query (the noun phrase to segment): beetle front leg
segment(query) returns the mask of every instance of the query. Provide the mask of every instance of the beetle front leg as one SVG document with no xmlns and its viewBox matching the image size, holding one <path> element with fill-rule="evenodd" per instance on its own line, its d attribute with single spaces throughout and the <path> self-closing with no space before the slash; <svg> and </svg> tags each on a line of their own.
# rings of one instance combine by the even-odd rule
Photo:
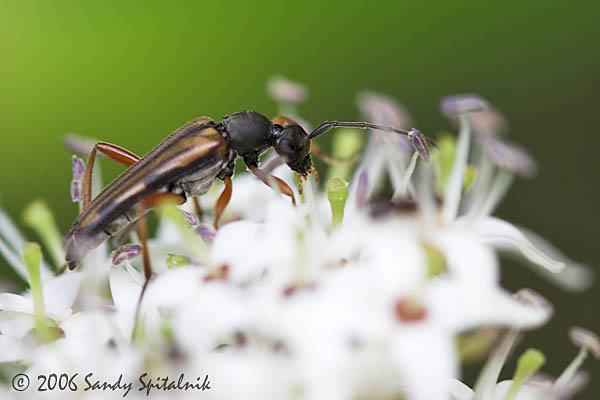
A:
<svg viewBox="0 0 600 400">
<path fill-rule="evenodd" d="M 296 206 L 296 203 L 293 191 L 287 183 L 281 179 L 273 175 L 270 175 L 270 170 L 274 168 L 264 168 L 268 171 L 265 172 L 257 167 L 251 166 L 248 168 L 263 182 L 268 186 L 271 187 L 270 177 L 274 180 L 277 185 L 280 192 L 285 195 L 290 197 L 294 206 Z"/>
<path fill-rule="evenodd" d="M 215 205 L 215 211 L 214 228 L 218 230 L 220 218 L 224 211 L 226 207 L 230 201 L 232 193 L 232 184 L 231 177 L 227 175 L 224 179 L 225 188 L 219 197 Z"/>
<path fill-rule="evenodd" d="M 94 146 L 89 156 L 86 166 L 83 184 L 83 208 L 84 210 L 91 200 L 91 185 L 93 165 L 94 164 L 97 151 L 99 151 L 107 156 L 111 159 L 128 167 L 140 160 L 140 157 L 125 149 L 109 143 L 101 142 L 97 142 Z"/>
</svg>

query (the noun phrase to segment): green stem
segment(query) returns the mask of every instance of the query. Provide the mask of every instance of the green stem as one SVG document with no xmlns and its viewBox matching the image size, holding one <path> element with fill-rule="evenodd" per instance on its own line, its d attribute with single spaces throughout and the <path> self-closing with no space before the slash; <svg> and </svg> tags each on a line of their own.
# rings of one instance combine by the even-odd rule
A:
<svg viewBox="0 0 600 400">
<path fill-rule="evenodd" d="M 516 396 L 522 387 L 532 375 L 540 369 L 545 362 L 545 357 L 539 350 L 533 349 L 529 349 L 519 358 L 516 371 L 513 377 L 513 381 L 503 400 L 513 400 Z"/>
<path fill-rule="evenodd" d="M 62 246 L 62 238 L 57 226 L 53 215 L 47 204 L 41 200 L 36 200 L 27 206 L 23 214 L 25 223 L 35 231 L 40 237 L 44 245 L 50 253 L 54 263 L 57 268 L 65 264 L 65 255 Z"/>
<path fill-rule="evenodd" d="M 31 291 L 34 307 L 34 317 L 36 325 L 36 331 L 40 338 L 46 341 L 50 341 L 50 333 L 46 324 L 46 320 L 43 295 L 40 272 L 40 264 L 42 260 L 42 254 L 40 245 L 38 243 L 31 242 L 24 244 L 23 251 L 23 259 L 27 267 Z"/>
<path fill-rule="evenodd" d="M 348 183 L 344 179 L 338 178 L 332 178 L 327 185 L 327 193 L 331 208 L 332 216 L 332 228 L 336 228 L 343 220 L 345 204 L 348 197 Z"/>
</svg>

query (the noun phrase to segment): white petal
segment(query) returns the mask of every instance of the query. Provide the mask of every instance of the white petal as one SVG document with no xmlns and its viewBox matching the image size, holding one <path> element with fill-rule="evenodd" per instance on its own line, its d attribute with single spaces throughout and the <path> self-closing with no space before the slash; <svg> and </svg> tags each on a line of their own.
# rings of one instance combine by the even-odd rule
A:
<svg viewBox="0 0 600 400">
<path fill-rule="evenodd" d="M 516 299 L 510 294 L 498 287 L 490 286 L 473 287 L 438 280 L 430 284 L 427 296 L 427 305 L 431 312 L 431 317 L 448 329 L 454 332 L 460 332 L 488 324 L 495 324 L 507 326 L 526 328 L 533 328 L 545 323 L 551 315 L 551 310 L 526 305 Z"/>
<path fill-rule="evenodd" d="M 390 351 L 401 377 L 408 398 L 413 400 L 450 399 L 447 389 L 447 378 L 458 376 L 458 362 L 455 350 L 453 337 L 437 329 L 433 329 L 427 324 L 419 324 L 415 326 L 403 326 L 399 328 L 390 347 Z"/>
<path fill-rule="evenodd" d="M 29 314 L 4 310 L 0 314 L 0 331 L 4 335 L 16 338 L 21 338 L 27 334 L 35 325 L 35 319 Z"/>
<path fill-rule="evenodd" d="M 134 324 L 135 314 L 144 279 L 141 274 L 126 263 L 126 267 L 117 266 L 112 268 L 109 275 L 109 282 L 112 298 L 117 311 L 117 324 L 123 337 L 131 337 Z"/>
<path fill-rule="evenodd" d="M 206 268 L 194 266 L 186 266 L 168 270 L 160 274 L 150 282 L 146 295 L 148 299 L 152 299 L 152 302 L 159 307 L 175 309 L 187 301 L 197 290 L 201 290 L 202 279 L 206 274 Z"/>
<path fill-rule="evenodd" d="M 522 255 L 532 262 L 545 268 L 552 272 L 561 272 L 565 267 L 564 263 L 554 259 L 533 244 L 518 228 L 511 224 L 498 218 L 489 217 L 487 218 L 480 218 L 473 222 L 473 227 L 481 236 L 484 241 L 497 248 L 502 248 L 515 249 L 521 252 Z"/>
<path fill-rule="evenodd" d="M 10 293 L 2 293 L 0 296 L 0 310 L 5 310 L 23 313 L 30 315 L 34 315 L 34 306 L 30 294 L 23 296 Z M 56 307 L 51 304 L 46 304 L 45 302 L 44 307 L 45 315 L 50 318 L 56 321 L 61 321 L 67 318 L 71 315 L 71 309 L 60 308 Z"/>
<path fill-rule="evenodd" d="M 495 254 L 490 247 L 482 243 L 481 239 L 467 229 L 459 226 L 455 226 L 438 232 L 429 237 L 431 244 L 437 247 L 443 253 L 446 258 L 451 278 L 463 284 L 478 287 L 490 285 L 496 285 L 499 279 L 498 262 Z"/>
<path fill-rule="evenodd" d="M 539 400 L 544 398 L 543 393 L 533 387 L 525 383 L 520 389 L 517 394 L 512 400 Z M 496 386 L 493 397 L 493 400 L 503 400 L 510 387 L 512 384 L 513 380 L 507 380 L 499 382 Z"/>
<path fill-rule="evenodd" d="M 522 234 L 536 247 L 556 261 L 564 263 L 566 267 L 561 272 L 554 273 L 545 269 L 535 269 L 541 274 L 561 287 L 565 289 L 578 291 L 587 289 L 594 281 L 594 272 L 589 266 L 578 263 L 572 260 L 546 240 L 540 236 L 524 227 L 519 227 Z"/>
<path fill-rule="evenodd" d="M 15 294 L 11 293 L 0 293 L 0 310 L 4 310 L 17 312 L 29 314 L 33 315 L 33 301 L 29 298 Z"/>
<path fill-rule="evenodd" d="M 449 378 L 447 386 L 451 396 L 452 400 L 471 400 L 474 394 L 473 390 L 459 380 L 454 378 Z"/>
<path fill-rule="evenodd" d="M 98 345 L 105 344 L 113 335 L 112 323 L 99 311 L 91 311 L 89 312 L 79 312 L 73 315 L 61 323 L 59 326 L 63 331 L 67 339 L 82 337 L 94 340 Z"/>
<path fill-rule="evenodd" d="M 82 281 L 83 275 L 81 272 L 67 272 L 49 280 L 43 285 L 44 301 L 47 306 L 61 310 L 67 310 L 71 308 L 76 298 Z"/>
<path fill-rule="evenodd" d="M 20 361 L 25 359 L 29 353 L 27 348 L 22 341 L 15 338 L 7 336 L 0 334 L 0 363 L 7 362 L 13 362 Z"/>
<path fill-rule="evenodd" d="M 22 259 L 22 249 L 26 241 L 24 237 L 20 231 L 12 221 L 10 217 L 0 208 L 0 253 L 4 256 L 6 260 L 21 277 L 27 281 L 29 281 L 29 275 L 26 267 Z M 53 275 L 45 261 L 42 260 L 40 267 L 40 272 L 42 283 Z"/>
<path fill-rule="evenodd" d="M 173 329 L 176 340 L 182 347 L 184 351 L 194 355 L 202 356 L 219 344 L 225 341 L 237 331 L 244 331 L 248 317 L 248 301 L 240 292 L 229 287 L 224 282 L 214 281 L 206 284 L 199 288 L 187 302 L 177 309 L 173 322 Z"/>
</svg>

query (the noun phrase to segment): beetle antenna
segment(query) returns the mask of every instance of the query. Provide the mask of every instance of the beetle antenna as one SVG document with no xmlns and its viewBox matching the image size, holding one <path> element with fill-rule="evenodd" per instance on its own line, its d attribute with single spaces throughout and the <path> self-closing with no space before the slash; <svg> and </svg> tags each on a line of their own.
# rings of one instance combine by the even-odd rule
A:
<svg viewBox="0 0 600 400">
<path fill-rule="evenodd" d="M 330 121 L 326 121 L 321 124 L 316 128 L 309 134 L 309 138 L 313 139 L 325 133 L 331 129 L 339 127 L 344 127 L 362 129 L 372 129 L 389 132 L 397 133 L 403 135 L 408 136 L 408 131 L 402 129 L 374 124 L 365 122 L 350 122 Z"/>
<path fill-rule="evenodd" d="M 372 129 L 387 132 L 391 132 L 410 137 L 410 131 L 402 129 L 365 122 L 350 122 L 330 121 L 326 121 L 321 124 L 316 128 L 309 134 L 309 139 L 313 139 L 321 135 L 334 128 L 343 127 L 353 128 L 360 129 Z M 436 143 L 431 138 L 424 137 L 427 142 L 431 143 L 435 147 L 437 147 Z"/>
</svg>

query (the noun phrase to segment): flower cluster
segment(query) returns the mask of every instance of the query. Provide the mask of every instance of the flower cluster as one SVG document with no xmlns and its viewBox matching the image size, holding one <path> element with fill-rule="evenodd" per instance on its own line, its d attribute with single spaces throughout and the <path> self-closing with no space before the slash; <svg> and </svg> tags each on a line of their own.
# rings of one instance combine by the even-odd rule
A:
<svg viewBox="0 0 600 400">
<path fill-rule="evenodd" d="M 345 128 L 332 137 L 332 161 L 325 184 L 320 186 L 312 175 L 298 190 L 297 179 L 285 166 L 272 171 L 294 189 L 297 205 L 248 173 L 235 176 L 232 198 L 218 230 L 203 222 L 209 219 L 191 206 L 162 205 L 157 211 L 159 227 L 148 245 L 155 274 L 146 286 L 142 269 L 141 248 L 135 232 L 117 239 L 128 242 L 110 253 L 107 242 L 91 252 L 77 271 L 65 271 L 60 234 L 45 203 L 37 201 L 25 210 L 25 220 L 38 234 L 55 267 L 43 260 L 40 245 L 25 242 L 18 228 L 0 211 L 0 252 L 31 289 L 21 294 L 0 293 L 0 374 L 8 382 L 0 388 L 3 398 L 23 398 L 8 387 L 11 376 L 23 371 L 29 376 L 93 372 L 98 382 L 135 381 L 144 373 L 152 377 L 210 377 L 210 389 L 202 393 L 203 398 L 234 399 L 562 399 L 580 387 L 585 377 L 576 371 L 589 351 L 598 357 L 599 343 L 594 334 L 576 327 L 571 338 L 583 350 L 557 380 L 538 374 L 545 357 L 533 348 L 521 356 L 513 380 L 497 383 L 499 373 L 517 336 L 549 321 L 552 305 L 530 289 L 511 294 L 500 286 L 498 250 L 513 250 L 555 282 L 571 290 L 583 289 L 590 281 L 589 270 L 572 261 L 534 233 L 491 215 L 516 176 L 533 176 L 536 163 L 524 149 L 505 140 L 506 122 L 486 101 L 472 94 L 443 98 L 440 110 L 458 125 L 458 139 L 443 134 L 434 143 L 413 129 L 407 137 L 391 133 L 371 132 L 357 168 L 339 159 L 350 159 L 362 147 L 362 134 Z M 411 124 L 407 111 L 391 98 L 372 92 L 360 94 L 357 103 L 365 119 L 377 124 L 409 129 Z M 297 114 L 297 105 L 309 97 L 306 88 L 279 76 L 267 86 L 282 111 L 307 125 Z M 459 381 L 461 359 L 489 354 L 488 361 L 472 390 Z M 84 391 L 83 385 L 76 391 L 49 391 L 43 394 L 62 398 L 107 397 L 107 391 Z M 83 162 L 74 155 L 71 193 L 75 202 L 80 201 Z M 166 385 L 151 392 L 153 398 L 170 398 L 174 395 Z M 203 205 L 215 203 L 217 186 L 200 200 Z M 72 136 L 71 147 L 86 151 L 86 142 Z M 147 397 L 147 391 L 130 390 L 127 397 Z M 200 396 L 194 390 L 177 392 L 180 398 Z M 107 388 L 125 396 L 119 384 Z"/>
</svg>

